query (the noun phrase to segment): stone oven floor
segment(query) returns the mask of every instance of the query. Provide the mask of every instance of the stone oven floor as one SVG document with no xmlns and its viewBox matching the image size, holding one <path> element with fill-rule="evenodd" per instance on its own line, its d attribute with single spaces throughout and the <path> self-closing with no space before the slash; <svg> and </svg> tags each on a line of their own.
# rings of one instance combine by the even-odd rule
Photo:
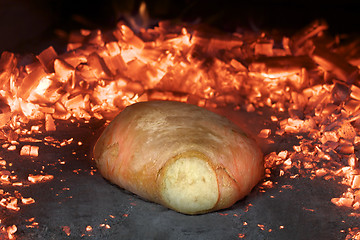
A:
<svg viewBox="0 0 360 240">
<path fill-rule="evenodd" d="M 249 196 L 238 202 L 230 209 L 202 215 L 190 216 L 175 212 L 157 204 L 145 201 L 134 195 L 121 189 L 105 180 L 97 171 L 91 156 L 92 148 L 103 127 L 104 121 L 89 124 L 71 123 L 58 123 L 56 132 L 48 133 L 38 133 L 31 136 L 40 140 L 47 136 L 59 141 L 73 138 L 72 142 L 65 146 L 59 148 L 39 142 L 29 144 L 39 146 L 39 157 L 21 157 L 18 150 L 12 151 L 0 150 L 1 157 L 13 165 L 7 168 L 15 173 L 19 180 L 26 179 L 29 174 L 49 174 L 54 176 L 54 180 L 32 184 L 28 182 L 22 186 L 2 185 L 3 190 L 12 193 L 18 190 L 23 197 L 32 197 L 36 203 L 21 206 L 19 211 L 0 208 L 3 226 L 16 225 L 18 230 L 15 234 L 16 239 L 185 239 L 277 239 L 345 239 L 349 228 L 359 227 L 359 217 L 349 215 L 355 210 L 337 207 L 330 202 L 331 198 L 342 195 L 347 186 L 340 185 L 337 180 L 332 180 L 301 178 L 290 178 L 285 175 L 271 178 L 275 186 L 262 191 L 258 185 Z M 228 117 L 243 125 L 253 125 L 254 121 L 261 121 L 262 117 L 258 115 L 231 113 Z M 274 149 L 286 148 L 291 142 L 283 141 L 263 148 L 265 154 Z M 33 222 L 38 222 L 37 226 L 29 227 L 31 217 Z M 20 142 L 18 149 L 27 142 Z M 91 230 L 87 232 L 87 226 L 92 226 Z M 249 130 L 256 132 L 256 127 Z"/>
</svg>

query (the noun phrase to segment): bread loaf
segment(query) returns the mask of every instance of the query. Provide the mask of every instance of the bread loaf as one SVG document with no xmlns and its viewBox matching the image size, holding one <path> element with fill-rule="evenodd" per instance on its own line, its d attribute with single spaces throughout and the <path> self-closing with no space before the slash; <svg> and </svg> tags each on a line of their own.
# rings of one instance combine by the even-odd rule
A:
<svg viewBox="0 0 360 240">
<path fill-rule="evenodd" d="M 262 153 L 254 140 L 246 135 L 239 127 L 224 117 L 200 107 L 184 103 L 168 101 L 154 101 L 152 102 L 140 102 L 127 107 L 109 124 L 98 140 L 94 148 L 94 155 L 97 166 L 103 177 L 123 188 L 132 192 L 144 198 L 185 214 L 197 214 L 209 212 L 229 207 L 249 193 L 262 177 L 264 170 Z"/>
</svg>

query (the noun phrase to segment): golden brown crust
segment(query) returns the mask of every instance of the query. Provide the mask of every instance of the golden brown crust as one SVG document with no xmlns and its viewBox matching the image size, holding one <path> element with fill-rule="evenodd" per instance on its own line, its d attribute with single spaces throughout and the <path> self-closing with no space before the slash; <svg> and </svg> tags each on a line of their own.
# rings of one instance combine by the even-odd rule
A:
<svg viewBox="0 0 360 240">
<path fill-rule="evenodd" d="M 183 103 L 166 101 L 136 103 L 128 107 L 113 120 L 100 137 L 94 149 L 94 154 L 97 165 L 102 175 L 114 183 L 146 199 L 165 205 L 160 190 L 160 180 L 161 170 L 169 160 L 173 159 L 182 154 L 198 154 L 199 159 L 206 159 L 216 172 L 219 191 L 219 199 L 215 207 L 211 211 L 229 207 L 237 201 L 247 195 L 263 176 L 263 166 L 262 153 L 254 140 L 250 138 L 237 126 L 225 118 L 200 107 Z"/>
</svg>

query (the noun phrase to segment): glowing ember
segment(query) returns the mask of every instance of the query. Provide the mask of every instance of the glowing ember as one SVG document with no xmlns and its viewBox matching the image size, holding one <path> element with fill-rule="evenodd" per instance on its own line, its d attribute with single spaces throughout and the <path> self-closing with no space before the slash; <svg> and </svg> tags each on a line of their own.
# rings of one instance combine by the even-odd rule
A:
<svg viewBox="0 0 360 240">
<path fill-rule="evenodd" d="M 360 238 L 360 231 L 359 227 L 353 227 L 355 228 L 350 228 L 349 230 L 349 234 L 347 235 L 345 239 L 347 240 L 350 239 L 355 240 L 359 240 Z"/>
<path fill-rule="evenodd" d="M 36 201 L 32 198 L 31 197 L 27 198 L 22 198 L 21 200 L 23 204 L 31 204 L 35 202 Z"/>
<path fill-rule="evenodd" d="M 111 227 L 107 224 L 100 224 L 100 227 L 105 227 L 106 229 L 110 229 Z"/>
<path fill-rule="evenodd" d="M 268 138 L 271 133 L 271 130 L 269 129 L 262 129 L 258 135 L 260 138 Z"/>
<path fill-rule="evenodd" d="M 71 235 L 71 231 L 69 226 L 62 226 L 62 230 L 66 233 L 67 236 L 70 236 Z"/>
<path fill-rule="evenodd" d="M 33 183 L 41 182 L 46 181 L 52 180 L 55 177 L 52 175 L 34 175 L 30 174 L 28 177 L 28 181 L 32 182 Z"/>
<path fill-rule="evenodd" d="M 35 157 L 38 156 L 38 151 L 39 147 L 37 146 L 24 145 L 21 149 L 20 151 L 20 155 L 25 156 L 31 156 Z"/>
<path fill-rule="evenodd" d="M 263 232 L 265 230 L 265 226 L 262 224 L 257 224 L 257 225 Z"/>
<path fill-rule="evenodd" d="M 7 228 L 8 236 L 9 239 L 13 239 L 14 238 L 14 234 L 17 230 L 17 227 L 15 225 L 11 225 L 13 226 L 10 226 Z"/>
</svg>

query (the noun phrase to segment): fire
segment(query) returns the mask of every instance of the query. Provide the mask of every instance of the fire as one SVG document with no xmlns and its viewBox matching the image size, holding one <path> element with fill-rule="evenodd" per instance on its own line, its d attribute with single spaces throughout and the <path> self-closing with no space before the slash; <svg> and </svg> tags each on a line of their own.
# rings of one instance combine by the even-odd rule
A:
<svg viewBox="0 0 360 240">
<path fill-rule="evenodd" d="M 27 156 L 31 156 L 35 157 L 38 156 L 38 152 L 39 148 L 38 146 L 25 145 L 21 148 L 20 153 L 20 155 Z"/>
<path fill-rule="evenodd" d="M 93 119 L 103 119 L 110 121 L 117 113 L 134 102 L 156 100 L 172 100 L 186 102 L 209 108 L 225 107 L 262 114 L 273 127 L 266 126 L 257 133 L 257 137 L 271 144 L 281 137 L 294 137 L 298 142 L 290 149 L 267 152 L 265 157 L 266 177 L 260 187 L 260 191 L 277 187 L 277 183 L 270 180 L 271 176 L 319 178 L 327 179 L 342 178 L 342 184 L 348 185 L 348 191 L 331 199 L 333 204 L 358 210 L 360 206 L 360 174 L 358 154 L 360 143 L 360 112 L 359 59 L 350 53 L 352 44 L 342 45 L 339 41 L 326 35 L 327 24 L 317 20 L 312 25 L 289 38 L 284 36 L 279 44 L 268 34 L 238 33 L 209 36 L 194 26 L 188 25 L 175 26 L 163 21 L 151 29 L 144 29 L 134 23 L 136 32 L 120 21 L 113 31 L 108 32 L 84 30 L 71 34 L 66 53 L 57 53 L 53 47 L 47 48 L 36 57 L 37 61 L 25 66 L 19 66 L 20 56 L 7 52 L 2 53 L 0 60 L 0 113 L 0 135 L 3 150 L 18 151 L 21 156 L 35 158 L 41 154 L 41 144 L 61 148 L 73 143 L 73 138 L 60 141 L 47 136 L 42 139 L 36 139 L 29 135 L 33 133 L 58 131 L 57 122 L 61 120 L 88 122 Z M 0 185 L 12 184 L 19 187 L 26 182 L 34 184 L 53 180 L 55 176 L 44 174 L 28 175 L 27 180 L 16 180 L 16 176 L 6 169 L 8 160 L 0 158 Z M 19 198 L 0 192 L 3 197 L 0 204 L 7 209 L 19 211 L 18 203 L 27 204 L 35 203 L 33 198 Z M 147 22 L 146 6 L 144 2 L 139 13 Z M 71 227 L 63 226 L 63 231 L 69 236 Z M 16 227 L 6 231 L 12 236 L 16 231 Z M 41 125 L 31 125 L 33 120 L 42 121 Z M 92 231 L 91 226 L 87 226 L 85 231 Z M 281 187 L 291 189 L 290 184 Z M 266 226 L 258 224 L 263 231 Z M 239 233 L 239 238 L 245 237 Z M 78 146 L 84 145 L 79 141 Z"/>
<path fill-rule="evenodd" d="M 15 225 L 11 225 L 13 226 L 10 226 L 6 229 L 8 234 L 8 238 L 10 239 L 14 239 L 14 235 L 17 230 L 17 227 Z"/>
<path fill-rule="evenodd" d="M 68 237 L 69 236 L 71 235 L 71 230 L 69 226 L 62 226 L 62 229 Z"/>
<path fill-rule="evenodd" d="M 4 226 L 0 228 L 0 233 L 3 239 L 16 239 L 14 234 L 17 232 L 17 226 L 15 225 L 10 225 L 12 226 L 4 227 Z"/>
<path fill-rule="evenodd" d="M 34 175 L 30 174 L 28 177 L 28 181 L 32 182 L 30 183 L 35 183 L 39 182 L 52 180 L 55 177 L 52 175 Z"/>
</svg>

